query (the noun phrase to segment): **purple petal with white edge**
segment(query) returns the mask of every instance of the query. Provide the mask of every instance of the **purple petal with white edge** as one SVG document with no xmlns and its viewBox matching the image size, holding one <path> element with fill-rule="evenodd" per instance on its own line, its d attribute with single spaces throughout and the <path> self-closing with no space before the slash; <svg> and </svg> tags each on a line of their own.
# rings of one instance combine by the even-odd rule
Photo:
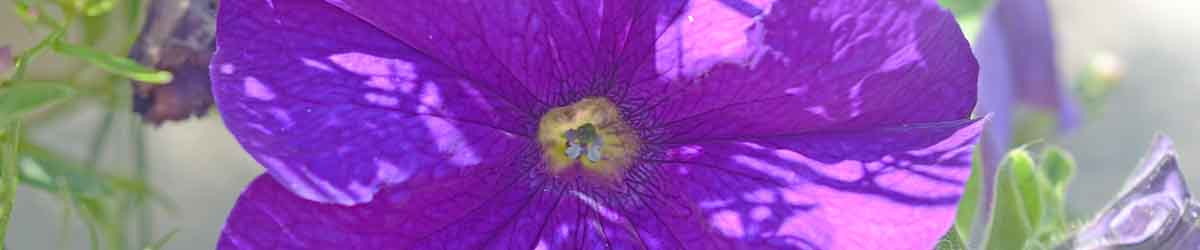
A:
<svg viewBox="0 0 1200 250">
<path fill-rule="evenodd" d="M 306 199 L 346 205 L 370 201 L 380 187 L 423 178 L 436 178 L 474 167 L 509 165 L 515 153 L 535 146 L 527 139 L 535 129 L 537 118 L 532 109 L 509 102 L 509 93 L 490 91 L 425 56 L 357 18 L 322 1 L 273 1 L 250 0 L 221 2 L 218 20 L 218 50 L 210 67 L 215 98 L 226 125 L 246 150 L 281 184 Z"/>
<path fill-rule="evenodd" d="M 503 85 L 494 88 L 520 96 L 514 99 L 523 105 L 532 106 L 563 103 L 563 99 L 576 99 L 581 96 L 593 96 L 628 89 L 620 86 L 652 74 L 655 28 L 659 20 L 678 14 L 681 0 L 647 1 L 625 0 L 592 1 L 588 0 L 550 1 L 517 0 L 513 1 L 419 1 L 400 4 L 381 4 L 377 1 L 359 0 L 326 0 L 367 21 L 435 59 L 448 65 L 476 81 L 490 83 L 520 82 L 520 85 Z"/>
<path fill-rule="evenodd" d="M 683 142 L 712 139 L 774 135 L 837 129 L 860 129 L 920 122 L 937 122 L 968 118 L 975 103 L 977 66 L 967 42 L 950 14 L 932 1 L 691 1 L 687 12 L 669 23 L 658 42 L 657 67 L 661 74 L 649 84 L 635 85 L 636 100 L 643 99 L 661 121 L 649 128 L 670 136 L 662 142 Z"/>
<path fill-rule="evenodd" d="M 626 190 L 619 195 L 603 196 L 583 190 L 562 189 L 514 171 L 480 171 L 441 184 L 383 189 L 374 201 L 351 207 L 317 203 L 296 197 L 272 179 L 260 177 L 249 186 L 232 210 L 217 249 L 677 249 L 930 249 L 952 224 L 957 201 L 970 171 L 971 152 L 982 127 L 982 121 L 958 121 L 865 130 L 684 145 L 680 151 L 646 163 L 655 167 L 625 181 Z"/>
<path fill-rule="evenodd" d="M 1195 249 L 1198 243 L 1195 238 L 1196 202 L 1192 200 L 1178 163 L 1173 145 L 1169 138 L 1159 134 L 1143 160 L 1130 176 L 1119 194 L 1089 222 L 1081 227 L 1070 239 L 1064 242 L 1073 249 L 1144 249 Z"/>
</svg>

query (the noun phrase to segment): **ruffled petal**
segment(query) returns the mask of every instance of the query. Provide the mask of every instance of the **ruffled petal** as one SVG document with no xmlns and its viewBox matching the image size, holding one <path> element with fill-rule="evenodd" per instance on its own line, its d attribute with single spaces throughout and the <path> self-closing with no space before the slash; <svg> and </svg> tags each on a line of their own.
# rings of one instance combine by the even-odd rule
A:
<svg viewBox="0 0 1200 250">
<path fill-rule="evenodd" d="M 479 82 L 490 83 L 520 82 L 517 86 L 499 86 L 496 90 L 521 96 L 531 106 L 568 104 L 582 96 L 616 95 L 628 89 L 622 87 L 638 77 L 652 73 L 655 29 L 660 19 L 679 14 L 680 4 L 678 0 L 662 1 L 614 0 L 602 1 L 578 0 L 556 1 L 504 0 L 466 1 L 419 1 L 400 4 L 381 4 L 377 1 L 359 0 L 327 0 L 365 20 L 424 53 Z"/>
<path fill-rule="evenodd" d="M 636 91 L 662 122 L 651 127 L 669 135 L 663 142 L 683 143 L 700 140 L 800 133 L 832 129 L 860 129 L 920 122 L 940 122 L 967 118 L 975 104 L 977 67 L 967 42 L 951 15 L 932 1 L 871 0 L 853 1 L 762 1 L 721 0 L 717 1 L 693 1 L 681 18 L 672 21 L 660 39 L 656 64 L 661 75 L 651 83 L 635 86 Z"/>
<path fill-rule="evenodd" d="M 390 188 L 381 191 L 377 200 L 351 207 L 317 203 L 295 197 L 271 178 L 260 178 L 249 186 L 232 210 L 217 249 L 701 249 L 930 249 L 952 224 L 956 205 L 970 170 L 971 152 L 983 124 L 979 121 L 956 121 L 860 131 L 685 145 L 665 159 L 655 160 L 653 170 L 625 179 L 623 192 L 605 196 L 582 189 L 560 188 L 526 174 L 509 171 L 481 171 L 438 185 Z"/>
<path fill-rule="evenodd" d="M 275 1 L 249 0 L 221 2 L 218 20 L 218 51 L 210 68 L 214 94 L 224 122 L 243 147 L 285 187 L 303 197 L 314 201 L 351 204 L 369 201 L 379 188 L 416 178 L 445 176 L 476 166 L 497 166 L 510 164 L 515 153 L 533 147 L 528 139 L 536 128 L 537 115 L 505 93 L 493 92 L 445 67 L 368 24 L 322 1 Z"/>
<path fill-rule="evenodd" d="M 1195 215 L 1200 209 L 1189 190 L 1172 142 L 1169 138 L 1163 135 L 1158 135 L 1139 165 L 1126 180 L 1120 192 L 1088 222 L 1079 226 L 1072 236 L 1062 242 L 1058 249 L 1104 249 L 1127 248 L 1164 249 L 1184 249 L 1198 246 L 1195 226 L 1197 219 Z"/>
</svg>

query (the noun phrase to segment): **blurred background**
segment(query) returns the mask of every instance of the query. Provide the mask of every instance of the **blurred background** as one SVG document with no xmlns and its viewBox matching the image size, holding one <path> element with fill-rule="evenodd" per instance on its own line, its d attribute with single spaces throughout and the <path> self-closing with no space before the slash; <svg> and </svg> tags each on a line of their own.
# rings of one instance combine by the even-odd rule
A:
<svg viewBox="0 0 1200 250">
<path fill-rule="evenodd" d="M 1114 194 L 1148 146 L 1154 134 L 1161 132 L 1173 138 L 1180 152 L 1182 164 L 1193 192 L 1200 191 L 1200 134 L 1200 80 L 1200 22 L 1195 21 L 1200 9 L 1200 1 L 1186 0 L 1131 1 L 1114 0 L 1050 0 L 1057 40 L 1058 56 L 1063 81 L 1070 83 L 1101 54 L 1114 55 L 1123 65 L 1125 76 L 1098 107 L 1099 114 L 1089 117 L 1077 131 L 1045 141 L 1060 145 L 1075 155 L 1080 168 L 1068 190 L 1067 207 L 1073 216 L 1086 216 L 1102 207 Z M 54 110 L 58 114 L 39 117 L 30 140 L 77 161 L 82 161 L 91 153 L 94 136 L 109 115 L 104 105 L 114 105 L 106 146 L 101 147 L 95 164 L 100 170 L 117 175 L 130 175 L 137 171 L 136 136 L 144 135 L 148 178 L 171 203 L 171 209 L 154 209 L 152 236 L 156 239 L 166 233 L 177 230 L 167 249 L 213 249 L 226 215 L 243 187 L 262 170 L 235 142 L 215 113 L 181 122 L 166 123 L 160 126 L 144 125 L 128 111 L 128 103 L 109 103 L 93 98 L 66 110 Z M 82 221 L 63 217 L 64 213 L 74 213 L 58 194 L 22 185 L 17 194 L 6 244 L 13 249 L 87 249 L 89 231 Z M 34 46 L 47 32 L 28 29 L 20 20 L 11 4 L 0 4 L 0 46 L 7 45 L 18 51 Z M 27 74 L 30 79 L 56 79 L 80 68 L 80 62 L 49 55 L 40 58 Z M 110 20 L 107 35 L 96 44 L 110 51 L 120 51 L 130 34 L 140 29 L 119 20 Z M 87 72 L 76 78 L 86 80 L 104 77 L 98 72 Z M 119 15 L 128 9 L 113 9 Z"/>
</svg>

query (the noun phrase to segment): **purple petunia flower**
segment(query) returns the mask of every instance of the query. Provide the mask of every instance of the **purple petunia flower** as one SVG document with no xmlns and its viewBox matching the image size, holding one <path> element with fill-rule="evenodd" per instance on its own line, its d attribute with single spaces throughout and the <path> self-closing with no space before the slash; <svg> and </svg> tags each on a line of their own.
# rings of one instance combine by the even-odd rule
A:
<svg viewBox="0 0 1200 250">
<path fill-rule="evenodd" d="M 983 22 L 975 51 L 982 69 L 980 73 L 980 86 L 984 92 L 980 99 L 980 112 L 993 114 L 985 140 L 985 162 L 993 166 L 998 164 L 1012 141 L 1013 118 L 1016 108 L 1023 105 L 1057 114 L 1057 122 L 1060 131 L 1067 131 L 1079 126 L 1080 110 L 1070 92 L 1059 80 L 1053 31 L 1049 9 L 1045 0 L 998 0 L 992 7 Z"/>
<path fill-rule="evenodd" d="M 217 104 L 229 130 L 268 173 L 252 182 L 232 209 L 217 249 L 931 249 L 951 225 L 983 122 L 968 118 L 976 100 L 977 64 L 952 17 L 932 0 L 792 1 L 751 0 L 663 1 L 413 1 L 404 3 L 352 0 L 310 1 L 222 1 L 218 11 L 217 52 L 210 67 Z"/>
<path fill-rule="evenodd" d="M 1013 127 L 1018 108 L 1025 106 L 1058 114 L 1058 131 L 1068 131 L 1078 126 L 1080 113 L 1079 108 L 1067 88 L 1060 84 L 1055 53 L 1055 46 L 1049 10 L 1045 0 L 997 0 L 986 15 L 974 50 L 979 59 L 980 70 L 980 113 L 991 114 L 984 138 L 982 156 L 984 166 L 981 205 L 972 230 L 973 245 L 979 243 L 987 231 L 982 228 L 989 224 L 995 178 L 1001 160 L 1013 142 Z"/>
<path fill-rule="evenodd" d="M 1158 135 L 1139 165 L 1127 179 L 1121 190 L 1107 206 L 1099 212 L 1087 223 L 1079 226 L 1077 231 L 1055 249 L 1197 249 L 1200 245 L 1200 230 L 1196 226 L 1200 221 L 1200 203 L 1192 198 L 1180 167 L 1172 141 L 1164 135 Z"/>
</svg>

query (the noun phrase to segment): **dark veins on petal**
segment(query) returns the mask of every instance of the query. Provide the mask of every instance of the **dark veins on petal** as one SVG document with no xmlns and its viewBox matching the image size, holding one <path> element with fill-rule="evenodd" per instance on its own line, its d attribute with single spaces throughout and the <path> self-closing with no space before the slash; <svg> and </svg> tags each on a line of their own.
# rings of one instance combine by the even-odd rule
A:
<svg viewBox="0 0 1200 250">
<path fill-rule="evenodd" d="M 974 105 L 976 65 L 952 17 L 930 1 L 769 1 L 754 0 L 660 1 L 538 1 L 532 3 L 501 1 L 433 1 L 400 5 L 347 0 L 331 2 L 343 11 L 312 1 L 234 1 L 223 3 L 218 32 L 220 50 L 212 68 L 219 106 L 230 130 L 272 176 L 258 178 L 238 200 L 220 240 L 219 249 L 337 248 L 398 249 L 930 249 L 951 224 L 981 122 L 965 119 Z M 589 96 L 615 101 L 623 116 L 644 143 L 635 162 L 614 185 L 597 185 L 547 174 L 534 138 L 539 115 Z"/>
</svg>

